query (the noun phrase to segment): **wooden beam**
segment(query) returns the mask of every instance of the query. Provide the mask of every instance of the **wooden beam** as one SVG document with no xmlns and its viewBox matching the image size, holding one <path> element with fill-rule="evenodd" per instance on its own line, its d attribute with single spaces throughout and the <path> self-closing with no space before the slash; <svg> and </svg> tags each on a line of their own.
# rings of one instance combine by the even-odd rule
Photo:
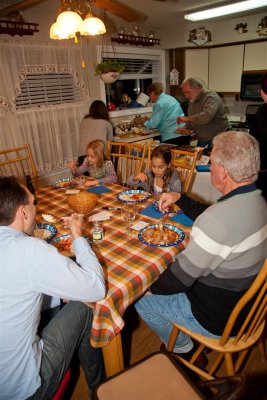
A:
<svg viewBox="0 0 267 400">
<path fill-rule="evenodd" d="M 25 8 L 29 7 L 33 5 L 41 2 L 45 0 L 24 0 L 19 2 L 18 2 L 15 4 L 7 7 L 3 9 L 0 9 L 0 18 L 6 16 L 14 11 L 21 10 Z"/>
<path fill-rule="evenodd" d="M 118 3 L 116 3 L 111 0 L 95 0 L 92 4 L 92 5 L 103 9 L 111 13 L 116 16 L 117 16 L 123 19 L 128 22 L 134 22 L 138 21 L 140 17 L 139 13 L 131 9 L 127 6 L 121 5 Z"/>
</svg>

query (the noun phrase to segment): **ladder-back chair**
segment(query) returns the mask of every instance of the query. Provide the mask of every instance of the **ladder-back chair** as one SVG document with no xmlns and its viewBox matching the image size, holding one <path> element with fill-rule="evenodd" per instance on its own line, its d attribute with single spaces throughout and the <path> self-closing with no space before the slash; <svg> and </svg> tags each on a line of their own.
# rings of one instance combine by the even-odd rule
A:
<svg viewBox="0 0 267 400">
<path fill-rule="evenodd" d="M 239 370 L 248 352 L 253 345 L 258 344 L 258 348 L 263 359 L 266 359 L 266 350 L 262 338 L 264 330 L 267 311 L 267 258 L 264 264 L 251 286 L 237 303 L 230 315 L 221 337 L 217 339 L 204 336 L 194 332 L 174 322 L 173 327 L 168 343 L 167 350 L 172 352 L 178 335 L 180 331 L 190 336 L 199 345 L 189 361 L 188 361 L 173 352 L 172 355 L 204 379 L 215 379 L 215 374 L 222 362 L 224 362 L 227 376 L 236 374 Z M 205 348 L 215 351 L 217 355 L 210 361 L 206 370 L 200 368 L 194 364 L 199 356 Z M 250 310 L 240 329 L 236 335 L 232 334 L 233 328 L 244 307 L 251 302 Z"/>
<path fill-rule="evenodd" d="M 31 149 L 29 143 L 19 147 L 3 150 L 0 151 L 0 176 L 11 176 L 24 177 L 29 174 L 32 178 L 36 178 L 38 175 L 36 167 L 33 158 Z"/>
<path fill-rule="evenodd" d="M 198 156 L 197 150 L 191 152 L 187 151 L 183 151 L 178 149 L 173 148 L 171 149 L 172 155 L 172 166 L 176 169 L 179 174 L 182 184 L 182 193 L 188 193 L 191 189 L 193 182 L 195 174 L 195 167 Z"/>
<path fill-rule="evenodd" d="M 146 145 L 142 144 L 135 143 L 117 142 L 113 142 L 109 141 L 108 144 L 110 153 L 111 161 L 113 162 L 118 178 L 118 182 L 123 185 L 127 186 L 127 181 L 130 176 L 138 174 L 143 168 L 146 149 Z"/>
</svg>

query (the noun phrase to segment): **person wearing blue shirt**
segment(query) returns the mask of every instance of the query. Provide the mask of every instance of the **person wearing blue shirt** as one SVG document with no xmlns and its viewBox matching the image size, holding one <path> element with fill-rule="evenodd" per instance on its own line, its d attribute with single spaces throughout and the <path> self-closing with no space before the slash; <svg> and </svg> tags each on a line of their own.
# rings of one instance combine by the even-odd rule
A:
<svg viewBox="0 0 267 400">
<path fill-rule="evenodd" d="M 177 115 L 184 116 L 184 114 L 179 102 L 172 96 L 167 94 L 163 93 L 163 85 L 159 82 L 155 82 L 150 85 L 147 90 L 151 102 L 154 103 L 153 111 L 152 115 L 150 119 L 148 117 L 138 118 L 137 123 L 141 123 L 148 129 L 156 129 L 160 132 L 161 138 L 161 143 L 182 144 L 189 144 L 190 138 L 181 135 L 176 132 L 178 127 L 176 119 Z M 181 127 L 184 125 L 183 123 Z"/>
</svg>

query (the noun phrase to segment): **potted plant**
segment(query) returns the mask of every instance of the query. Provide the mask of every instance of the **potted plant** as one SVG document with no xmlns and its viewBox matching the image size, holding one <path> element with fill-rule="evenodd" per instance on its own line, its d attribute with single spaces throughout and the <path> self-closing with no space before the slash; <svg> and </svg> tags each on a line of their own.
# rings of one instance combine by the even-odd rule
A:
<svg viewBox="0 0 267 400">
<path fill-rule="evenodd" d="M 117 80 L 119 76 L 123 71 L 125 67 L 118 62 L 117 60 L 111 59 L 107 59 L 98 64 L 95 69 L 95 75 L 100 75 L 100 78 L 106 83 L 113 83 Z"/>
</svg>

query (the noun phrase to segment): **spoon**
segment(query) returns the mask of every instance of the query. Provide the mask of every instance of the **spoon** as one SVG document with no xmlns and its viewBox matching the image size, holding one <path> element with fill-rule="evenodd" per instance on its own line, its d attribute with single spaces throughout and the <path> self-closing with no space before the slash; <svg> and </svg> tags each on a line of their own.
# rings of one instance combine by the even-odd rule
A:
<svg viewBox="0 0 267 400">
<path fill-rule="evenodd" d="M 55 216 L 48 214 L 42 214 L 42 218 L 46 221 L 52 223 L 57 223 L 62 219 L 60 218 L 56 218 Z"/>
</svg>

